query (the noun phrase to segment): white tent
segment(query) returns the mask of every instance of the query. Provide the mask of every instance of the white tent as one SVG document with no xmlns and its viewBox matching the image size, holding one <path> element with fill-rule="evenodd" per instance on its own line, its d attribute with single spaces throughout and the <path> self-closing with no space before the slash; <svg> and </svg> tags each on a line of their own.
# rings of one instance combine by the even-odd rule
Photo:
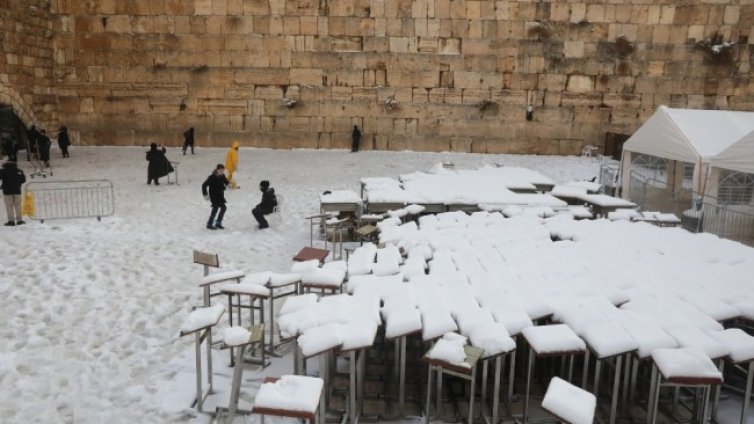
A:
<svg viewBox="0 0 754 424">
<path fill-rule="evenodd" d="M 751 131 L 711 160 L 711 166 L 717 168 L 727 169 L 740 172 L 754 174 L 754 131 Z"/>
<path fill-rule="evenodd" d="M 693 189 L 697 192 L 704 192 L 703 179 L 706 169 L 712 159 L 746 135 L 754 130 L 754 112 L 682 109 L 676 109 L 660 106 L 656 112 L 627 140 L 623 147 L 622 172 L 623 192 L 625 197 L 629 194 L 630 175 L 632 156 L 640 153 L 666 159 L 669 161 L 695 164 Z"/>
</svg>

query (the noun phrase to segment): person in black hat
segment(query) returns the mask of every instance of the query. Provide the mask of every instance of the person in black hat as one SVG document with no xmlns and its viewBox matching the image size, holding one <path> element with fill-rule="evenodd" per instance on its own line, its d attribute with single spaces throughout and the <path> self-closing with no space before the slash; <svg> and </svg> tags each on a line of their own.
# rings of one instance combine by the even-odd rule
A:
<svg viewBox="0 0 754 424">
<path fill-rule="evenodd" d="M 183 155 L 186 155 L 187 150 L 190 146 L 191 153 L 193 156 L 194 152 L 194 131 L 195 133 L 194 127 L 190 127 L 188 130 L 183 133 L 184 139 L 184 143 L 182 149 Z"/>
<path fill-rule="evenodd" d="M 58 131 L 58 145 L 61 151 L 63 157 L 69 157 L 68 148 L 71 144 L 67 128 L 65 126 L 61 126 Z"/>
<path fill-rule="evenodd" d="M 202 193 L 205 199 L 211 202 L 211 212 L 205 228 L 212 230 L 219 229 L 224 229 L 222 221 L 227 208 L 224 193 L 225 188 L 231 184 L 225 175 L 225 168 L 223 164 L 218 164 L 213 172 L 205 181 L 202 185 Z"/>
<path fill-rule="evenodd" d="M 270 187 L 270 181 L 264 180 L 260 182 L 259 188 L 262 193 L 262 200 L 252 211 L 252 213 L 259 225 L 259 229 L 264 229 L 270 227 L 264 216 L 273 212 L 275 206 L 277 206 L 277 200 L 274 189 Z"/>
<path fill-rule="evenodd" d="M 0 181 L 8 220 L 5 226 L 12 226 L 24 224 L 22 217 L 22 201 L 21 188 L 26 179 L 22 170 L 18 168 L 16 163 L 10 161 L 3 164 L 0 174 Z"/>
<path fill-rule="evenodd" d="M 158 145 L 155 143 L 151 143 L 150 149 L 146 154 L 146 160 L 149 162 L 148 167 L 148 185 L 154 180 L 155 185 L 159 185 L 159 178 L 166 176 L 170 171 L 170 165 L 165 155 L 166 151 L 165 146 L 158 150 Z"/>
</svg>

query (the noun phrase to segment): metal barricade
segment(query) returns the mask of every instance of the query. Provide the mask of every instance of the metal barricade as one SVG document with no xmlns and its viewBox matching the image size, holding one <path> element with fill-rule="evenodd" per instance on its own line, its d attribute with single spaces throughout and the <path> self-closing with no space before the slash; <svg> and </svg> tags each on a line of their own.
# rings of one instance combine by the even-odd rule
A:
<svg viewBox="0 0 754 424">
<path fill-rule="evenodd" d="M 25 192 L 33 195 L 35 214 L 29 218 L 43 222 L 50 219 L 95 218 L 99 219 L 113 215 L 115 205 L 113 183 L 108 180 L 82 180 L 80 181 L 63 181 L 31 182 L 26 185 Z"/>
<path fill-rule="evenodd" d="M 599 178 L 599 182 L 601 185 L 600 193 L 612 196 L 616 196 L 616 190 L 620 169 L 619 163 L 603 163 L 600 165 Z"/>
<path fill-rule="evenodd" d="M 726 199 L 721 199 L 710 196 L 705 196 L 683 188 L 672 189 L 666 182 L 651 178 L 632 171 L 630 176 L 631 180 L 629 198 L 644 210 L 649 210 L 674 213 L 681 218 L 683 227 L 693 233 L 704 232 L 714 234 L 720 237 L 741 242 L 754 247 L 754 206 L 750 205 L 728 204 Z"/>
</svg>

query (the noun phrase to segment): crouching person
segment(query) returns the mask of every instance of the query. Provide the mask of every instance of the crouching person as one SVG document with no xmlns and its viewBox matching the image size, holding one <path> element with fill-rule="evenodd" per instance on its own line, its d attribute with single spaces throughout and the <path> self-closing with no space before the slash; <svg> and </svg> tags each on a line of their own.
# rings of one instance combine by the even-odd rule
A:
<svg viewBox="0 0 754 424">
<path fill-rule="evenodd" d="M 264 215 L 272 213 L 276 205 L 277 207 L 277 200 L 274 189 L 270 187 L 270 181 L 264 180 L 260 182 L 259 188 L 262 193 L 262 200 L 252 211 L 252 213 L 259 225 L 259 229 L 264 229 L 270 227 Z"/>
</svg>

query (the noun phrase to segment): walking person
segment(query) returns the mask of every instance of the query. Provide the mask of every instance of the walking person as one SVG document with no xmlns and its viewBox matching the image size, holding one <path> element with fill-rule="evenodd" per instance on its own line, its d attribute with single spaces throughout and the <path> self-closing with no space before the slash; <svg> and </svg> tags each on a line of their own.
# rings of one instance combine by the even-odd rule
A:
<svg viewBox="0 0 754 424">
<path fill-rule="evenodd" d="M 238 168 L 238 150 L 240 146 L 240 141 L 234 141 L 231 147 L 228 151 L 226 155 L 225 167 L 228 173 L 227 178 L 233 188 L 239 188 L 236 183 L 233 179 L 233 174 Z"/>
<path fill-rule="evenodd" d="M 46 134 L 45 130 L 43 129 L 38 137 L 38 141 L 39 159 L 44 163 L 45 167 L 50 167 L 50 154 L 51 140 Z"/>
<path fill-rule="evenodd" d="M 211 212 L 205 228 L 212 230 L 219 229 L 224 229 L 222 222 L 227 208 L 224 193 L 226 187 L 231 184 L 224 174 L 225 168 L 222 164 L 218 164 L 213 172 L 208 177 L 202 185 L 202 193 L 205 199 L 211 201 Z"/>
<path fill-rule="evenodd" d="M 360 142 L 362 134 L 360 130 L 358 128 L 355 124 L 352 133 L 352 151 L 350 152 L 358 152 L 360 146 Z"/>
<path fill-rule="evenodd" d="M 27 161 L 31 161 L 33 156 L 35 160 L 39 159 L 38 153 L 38 149 L 37 149 L 39 141 L 41 135 L 36 125 L 32 125 L 26 133 L 27 137 Z"/>
<path fill-rule="evenodd" d="M 269 181 L 265 180 L 260 182 L 259 188 L 262 193 L 262 201 L 252 210 L 252 214 L 258 223 L 258 229 L 265 229 L 269 227 L 269 224 L 264 216 L 273 212 L 275 206 L 277 206 L 277 200 L 274 189 L 270 185 Z"/>
<path fill-rule="evenodd" d="M 4 199 L 8 221 L 3 225 L 10 226 L 21 225 L 25 223 L 22 219 L 22 203 L 21 188 L 26 179 L 22 170 L 18 168 L 16 162 L 5 162 L 0 171 L 0 182 Z"/>
<path fill-rule="evenodd" d="M 12 134 L 8 136 L 8 137 L 4 139 L 2 144 L 4 152 L 7 155 L 8 161 L 17 162 L 17 144 Z"/>
<path fill-rule="evenodd" d="M 166 176 L 169 172 L 169 163 L 165 155 L 166 151 L 165 146 L 158 150 L 158 145 L 155 143 L 151 143 L 150 147 L 150 151 L 146 153 L 146 160 L 149 162 L 148 167 L 148 186 L 154 180 L 155 185 L 159 185 L 159 178 Z"/>
<path fill-rule="evenodd" d="M 193 156 L 194 152 L 194 127 L 190 127 L 188 130 L 183 133 L 184 139 L 184 143 L 182 149 L 183 155 L 186 155 L 187 150 L 190 146 L 191 153 Z"/>
<path fill-rule="evenodd" d="M 71 144 L 68 132 L 66 126 L 61 126 L 58 131 L 58 137 L 57 141 L 63 157 L 69 157 L 68 148 Z"/>
</svg>

